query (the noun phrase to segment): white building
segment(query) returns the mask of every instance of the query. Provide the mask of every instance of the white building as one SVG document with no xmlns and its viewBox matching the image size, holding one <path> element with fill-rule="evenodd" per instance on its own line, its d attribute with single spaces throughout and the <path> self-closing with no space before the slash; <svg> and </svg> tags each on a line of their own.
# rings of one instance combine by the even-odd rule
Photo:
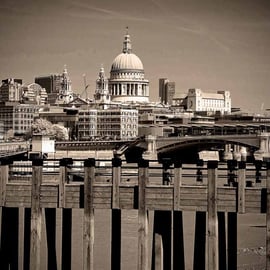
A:
<svg viewBox="0 0 270 270">
<path fill-rule="evenodd" d="M 189 89 L 187 96 L 187 110 L 197 112 L 206 112 L 209 114 L 219 112 L 222 114 L 227 114 L 231 113 L 231 99 L 230 92 L 228 91 L 217 91 L 217 93 L 214 93 L 204 92 L 200 89 Z"/>
<path fill-rule="evenodd" d="M 48 95 L 45 88 L 42 88 L 39 84 L 35 83 L 30 83 L 32 84 L 24 85 L 22 87 L 22 91 L 21 102 L 27 104 L 45 105 L 47 103 L 48 99 Z"/>
<path fill-rule="evenodd" d="M 130 103 L 128 102 L 137 103 L 145 103 L 149 102 L 149 81 L 144 78 L 144 68 L 142 63 L 138 56 L 135 55 L 132 51 L 130 36 L 127 31 L 123 44 L 123 48 L 122 53 L 117 56 L 114 60 L 111 67 L 109 82 L 109 89 L 111 96 L 112 101 L 115 102 Z"/>
<path fill-rule="evenodd" d="M 79 111 L 78 121 L 77 125 L 78 131 L 78 139 L 81 140 L 89 140 L 93 139 L 97 137 L 97 110 L 95 109 L 85 109 Z"/>
</svg>

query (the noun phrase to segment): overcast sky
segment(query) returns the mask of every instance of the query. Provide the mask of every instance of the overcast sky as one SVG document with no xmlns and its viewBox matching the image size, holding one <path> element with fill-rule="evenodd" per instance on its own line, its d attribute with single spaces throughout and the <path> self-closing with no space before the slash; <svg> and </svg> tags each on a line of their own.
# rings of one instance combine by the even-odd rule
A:
<svg viewBox="0 0 270 270">
<path fill-rule="evenodd" d="M 135 0 L 131 1 L 125 0 L 45 0 L 0 0 L 0 78 L 5 79 L 10 77 L 21 78 L 25 82 L 33 82 L 35 76 L 61 72 L 66 63 L 72 82 L 74 92 L 81 93 L 84 87 L 83 74 L 86 74 L 87 81 L 90 85 L 90 95 L 94 93 L 95 83 L 101 63 L 108 77 L 112 61 L 121 51 L 126 26 L 128 25 L 134 53 L 142 60 L 145 71 L 145 78 L 150 80 L 150 98 L 153 102 L 158 99 L 158 79 L 165 77 L 176 82 L 176 90 L 178 94 L 187 92 L 188 88 L 199 88 L 204 91 L 231 90 L 233 107 L 240 107 L 247 111 L 259 111 L 270 107 L 270 0 L 264 0 Z"/>
</svg>

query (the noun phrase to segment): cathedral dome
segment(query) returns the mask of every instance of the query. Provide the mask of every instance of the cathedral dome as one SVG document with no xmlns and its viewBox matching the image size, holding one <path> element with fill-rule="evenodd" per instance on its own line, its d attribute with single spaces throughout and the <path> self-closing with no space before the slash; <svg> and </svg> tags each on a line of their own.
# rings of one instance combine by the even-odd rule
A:
<svg viewBox="0 0 270 270">
<path fill-rule="evenodd" d="M 136 54 L 125 52 L 127 53 L 122 52 L 124 53 L 119 54 L 114 60 L 111 67 L 111 72 L 122 71 L 122 70 L 137 71 L 143 71 L 143 65 L 141 61 L 138 56 L 134 55 Z"/>
<path fill-rule="evenodd" d="M 122 52 L 115 58 L 111 66 L 110 76 L 109 83 L 109 90 L 112 100 L 116 102 L 148 102 L 149 94 L 149 81 L 144 78 L 144 68 L 142 63 L 139 57 L 132 52 L 130 37 L 127 31 L 123 44 L 123 48 Z"/>
</svg>

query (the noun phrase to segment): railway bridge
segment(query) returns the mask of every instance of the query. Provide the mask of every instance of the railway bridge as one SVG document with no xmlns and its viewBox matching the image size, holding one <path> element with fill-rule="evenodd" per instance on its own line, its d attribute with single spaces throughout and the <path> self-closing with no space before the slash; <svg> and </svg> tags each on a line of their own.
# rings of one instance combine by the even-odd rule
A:
<svg viewBox="0 0 270 270">
<path fill-rule="evenodd" d="M 154 160 L 158 157 L 177 155 L 185 155 L 189 152 L 197 152 L 204 150 L 218 150 L 222 152 L 225 159 L 239 159 L 244 153 L 240 151 L 246 151 L 246 149 L 253 155 L 255 159 L 264 159 L 270 157 L 270 133 L 266 132 L 258 134 L 245 134 L 221 135 L 187 136 L 162 137 L 158 137 L 150 135 L 139 141 L 136 145 L 137 148 L 140 148 L 144 150 L 143 156 Z M 128 150 L 132 152 L 132 148 Z"/>
</svg>

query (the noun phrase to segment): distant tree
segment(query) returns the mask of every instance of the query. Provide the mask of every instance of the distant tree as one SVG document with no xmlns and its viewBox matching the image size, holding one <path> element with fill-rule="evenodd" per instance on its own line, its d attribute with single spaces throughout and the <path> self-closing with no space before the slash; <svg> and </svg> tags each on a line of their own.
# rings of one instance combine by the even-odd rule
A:
<svg viewBox="0 0 270 270">
<path fill-rule="evenodd" d="M 68 137 L 68 132 L 67 128 L 66 128 L 63 126 L 58 124 L 54 124 L 53 126 L 52 124 L 52 128 L 54 135 L 55 139 L 59 141 L 61 141 L 68 140 L 69 136 Z"/>
<path fill-rule="evenodd" d="M 9 140 L 13 139 L 14 137 L 14 133 L 13 129 L 9 129 L 6 134 L 6 139 Z"/>
<path fill-rule="evenodd" d="M 37 119 L 36 118 L 32 125 L 31 132 L 32 130 L 32 134 L 50 135 L 53 135 L 52 123 L 50 121 L 40 118 Z"/>
<path fill-rule="evenodd" d="M 36 119 L 32 125 L 32 134 L 36 134 L 47 135 L 52 137 L 59 141 L 68 140 L 68 130 L 64 126 L 57 124 L 53 124 L 49 121 L 44 119 L 38 118 L 40 119 Z"/>
</svg>

